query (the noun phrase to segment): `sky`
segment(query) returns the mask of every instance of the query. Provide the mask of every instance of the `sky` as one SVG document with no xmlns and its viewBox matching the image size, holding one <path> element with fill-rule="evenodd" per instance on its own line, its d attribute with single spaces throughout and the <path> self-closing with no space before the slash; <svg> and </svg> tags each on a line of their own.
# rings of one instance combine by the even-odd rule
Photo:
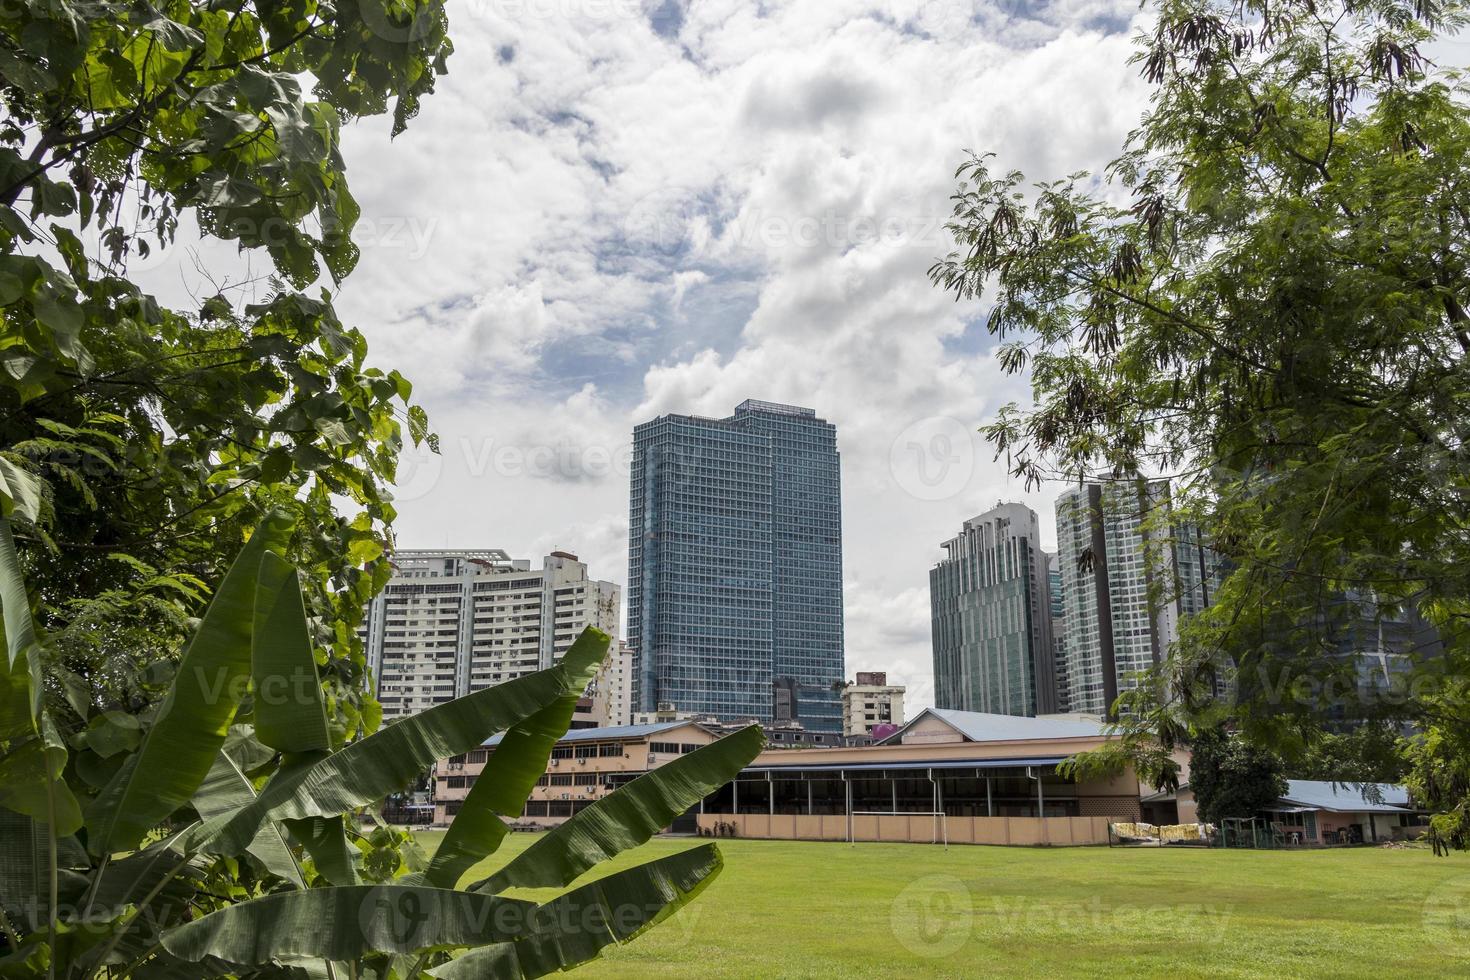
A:
<svg viewBox="0 0 1470 980">
<path fill-rule="evenodd" d="M 1030 398 L 1026 382 L 1001 374 L 977 304 L 958 303 L 929 283 L 925 270 L 952 246 L 945 229 L 956 168 L 973 149 L 1040 180 L 1105 166 L 1139 118 L 1148 93 L 1126 58 L 1146 15 L 1130 0 L 453 0 L 449 72 L 402 136 L 390 141 L 387 117 L 363 120 L 343 132 L 349 180 L 364 213 L 354 235 L 363 257 L 336 300 L 340 315 L 368 335 L 372 363 L 404 372 L 441 439 L 441 454 L 407 453 L 398 484 L 399 547 L 501 548 L 534 562 L 554 548 L 578 553 L 595 577 L 625 583 L 631 428 L 666 412 L 724 417 L 745 397 L 804 405 L 836 426 L 842 460 L 847 671 L 880 670 L 909 687 L 910 712 L 932 703 L 928 571 L 961 524 L 1004 498 L 1036 507 L 1050 548 L 1056 487 L 1025 494 L 976 431 L 1003 403 Z M 249 267 L 230 245 L 193 245 L 156 253 L 144 274 L 163 298 L 199 290 L 196 265 Z"/>
</svg>

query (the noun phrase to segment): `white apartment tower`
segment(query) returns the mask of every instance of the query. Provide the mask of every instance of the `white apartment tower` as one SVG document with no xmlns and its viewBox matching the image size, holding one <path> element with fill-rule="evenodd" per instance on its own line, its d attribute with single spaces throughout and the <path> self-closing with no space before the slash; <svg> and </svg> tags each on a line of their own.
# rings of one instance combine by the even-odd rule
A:
<svg viewBox="0 0 1470 980">
<path fill-rule="evenodd" d="M 902 727 L 904 720 L 904 702 L 905 686 L 887 684 L 886 672 L 857 672 L 856 681 L 844 686 L 841 694 L 843 710 L 843 733 L 850 736 L 870 735 L 876 726 L 889 724 Z"/>
<path fill-rule="evenodd" d="M 586 566 L 573 554 L 557 551 L 545 557 L 542 569 L 532 569 L 528 560 L 512 560 L 505 551 L 491 549 L 458 551 L 408 550 L 393 554 L 395 573 L 383 591 L 370 602 L 360 631 L 386 722 L 550 666 L 560 658 L 584 627 L 592 626 L 617 636 L 621 597 L 617 584 L 589 579 Z"/>
<path fill-rule="evenodd" d="M 631 726 L 633 719 L 632 683 L 633 679 L 633 650 L 627 644 L 615 640 L 611 646 L 609 653 L 588 691 L 591 701 L 590 712 L 597 728 Z"/>
<path fill-rule="evenodd" d="M 1136 479 L 1071 487 L 1058 498 L 1056 512 L 1068 707 L 1071 712 L 1108 715 L 1119 693 L 1136 687 L 1136 674 L 1159 664 L 1177 635 L 1181 617 L 1201 611 L 1211 603 L 1222 574 L 1218 557 L 1203 544 L 1197 526 L 1173 519 L 1168 482 Z"/>
</svg>

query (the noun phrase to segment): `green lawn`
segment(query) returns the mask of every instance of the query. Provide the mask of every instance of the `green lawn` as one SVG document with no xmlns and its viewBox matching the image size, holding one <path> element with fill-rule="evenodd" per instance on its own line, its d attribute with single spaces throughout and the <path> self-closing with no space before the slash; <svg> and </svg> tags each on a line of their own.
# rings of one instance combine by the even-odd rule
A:
<svg viewBox="0 0 1470 980">
<path fill-rule="evenodd" d="M 1214 977 L 1318 976 L 1371 978 L 1470 975 L 1470 854 L 1437 859 L 1424 850 L 1357 849 L 1341 851 L 1273 852 L 1082 848 L 1042 849 L 914 845 L 721 840 L 727 868 L 695 903 L 648 934 L 582 969 L 588 977 L 964 977 L 992 975 Z M 659 839 L 618 860 L 617 867 L 694 845 L 692 839 Z M 518 834 L 478 870 L 492 869 L 536 838 Z M 436 845 L 440 834 L 419 834 L 427 848 Z M 541 900 L 551 893 L 522 893 Z"/>
</svg>

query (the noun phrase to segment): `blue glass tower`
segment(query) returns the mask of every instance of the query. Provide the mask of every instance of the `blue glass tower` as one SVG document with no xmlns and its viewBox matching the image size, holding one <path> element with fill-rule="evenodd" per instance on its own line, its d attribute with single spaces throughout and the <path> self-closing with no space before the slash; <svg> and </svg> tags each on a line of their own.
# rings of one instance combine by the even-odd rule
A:
<svg viewBox="0 0 1470 980">
<path fill-rule="evenodd" d="M 670 414 L 635 428 L 631 483 L 628 639 L 635 652 L 634 701 L 637 711 L 654 711 L 660 703 L 672 703 L 677 710 L 772 722 L 795 721 L 812 731 L 841 731 L 841 706 L 836 687 L 844 677 L 841 545 L 840 463 L 834 428 L 811 409 L 746 400 L 725 420 Z"/>
</svg>

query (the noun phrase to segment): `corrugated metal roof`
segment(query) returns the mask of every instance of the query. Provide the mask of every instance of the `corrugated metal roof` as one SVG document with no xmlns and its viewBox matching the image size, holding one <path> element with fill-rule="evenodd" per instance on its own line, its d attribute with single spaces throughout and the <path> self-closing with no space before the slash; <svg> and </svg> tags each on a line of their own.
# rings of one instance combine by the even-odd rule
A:
<svg viewBox="0 0 1470 980">
<path fill-rule="evenodd" d="M 796 764 L 749 766 L 742 772 L 779 772 L 848 771 L 852 772 L 889 770 L 906 771 L 933 769 L 987 769 L 1053 765 L 1062 762 L 1067 756 L 1052 756 L 1003 759 L 990 759 L 921 761 L 909 760 L 889 762 L 871 762 L 840 764 Z"/>
<path fill-rule="evenodd" d="M 695 723 L 688 721 L 675 721 L 663 723 L 569 730 L 559 741 L 607 740 L 638 738 Z M 498 745 L 504 734 L 493 737 L 482 744 L 487 747 Z"/>
<path fill-rule="evenodd" d="M 883 739 L 879 744 L 899 744 L 905 732 L 927 715 L 932 715 L 946 722 L 969 740 L 978 742 L 1032 739 L 1096 737 L 1106 734 L 1106 726 L 1097 723 L 1067 719 L 1040 718 L 962 711 L 950 709 L 927 708 L 896 732 Z"/>
<path fill-rule="evenodd" d="M 1408 792 L 1403 786 L 1392 784 L 1367 784 L 1363 786 L 1352 784 L 1336 784 L 1326 781 L 1288 780 L 1288 793 L 1280 799 L 1286 802 L 1313 809 L 1343 812 L 1384 812 L 1399 813 L 1409 808 Z M 1383 803 L 1370 801 L 1365 795 L 1366 786 L 1377 786 Z"/>
</svg>

